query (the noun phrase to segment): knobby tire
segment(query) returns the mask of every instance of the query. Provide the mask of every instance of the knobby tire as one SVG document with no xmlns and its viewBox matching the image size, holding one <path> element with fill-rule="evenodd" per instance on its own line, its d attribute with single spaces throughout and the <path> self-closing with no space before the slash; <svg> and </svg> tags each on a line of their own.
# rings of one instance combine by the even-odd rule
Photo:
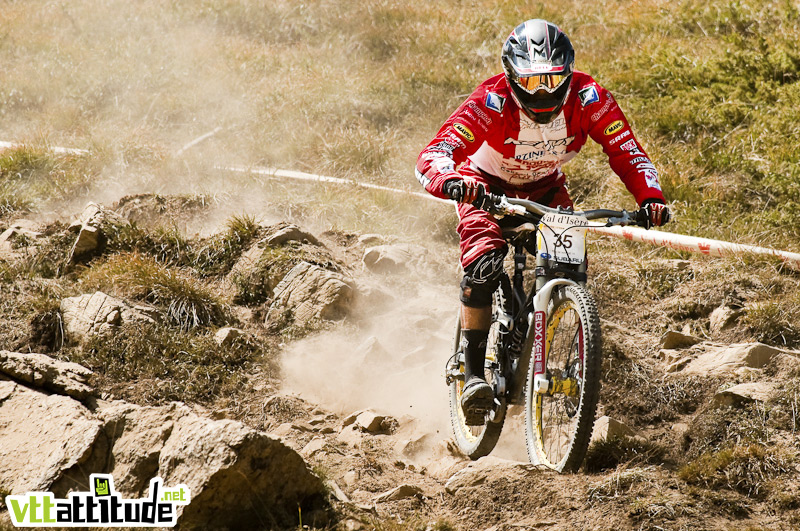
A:
<svg viewBox="0 0 800 531">
<path fill-rule="evenodd" d="M 530 364 L 525 390 L 525 404 L 526 444 L 531 462 L 544 465 L 559 472 L 575 472 L 580 468 L 586 455 L 593 429 L 601 382 L 601 335 L 599 314 L 594 300 L 584 288 L 576 285 L 555 289 L 548 310 L 548 320 L 546 326 L 546 370 L 548 374 L 581 375 L 575 381 L 580 382 L 578 391 L 571 397 L 566 394 L 540 395 L 533 390 L 534 362 Z M 556 345 L 556 340 L 572 334 L 572 342 Z M 569 427 L 562 429 L 561 418 L 569 420 Z M 557 444 L 561 439 L 561 433 L 565 433 L 566 443 Z M 582 364 L 576 363 L 582 350 Z M 570 326 L 575 323 L 575 333 L 571 332 Z"/>
<path fill-rule="evenodd" d="M 464 416 L 460 405 L 461 395 L 464 385 L 463 380 L 456 379 L 449 385 L 450 405 L 450 417 L 456 444 L 462 453 L 474 460 L 487 455 L 494 449 L 500 436 L 504 423 L 504 419 L 497 422 L 486 420 L 482 426 L 467 426 L 464 422 Z M 498 308 L 508 314 L 510 304 L 510 285 L 506 279 L 495 292 L 493 296 L 492 317 L 491 328 L 495 328 L 499 325 L 496 320 Z M 456 330 L 453 354 L 457 356 L 461 348 L 461 327 L 459 314 Z M 459 369 L 463 374 L 464 368 L 463 363 L 459 363 Z M 487 353 L 492 346 L 487 344 Z M 488 341 L 492 340 L 492 333 Z M 499 336 L 495 334 L 495 339 Z M 485 376 L 489 376 L 488 371 Z M 487 380 L 491 384 L 491 380 Z"/>
</svg>

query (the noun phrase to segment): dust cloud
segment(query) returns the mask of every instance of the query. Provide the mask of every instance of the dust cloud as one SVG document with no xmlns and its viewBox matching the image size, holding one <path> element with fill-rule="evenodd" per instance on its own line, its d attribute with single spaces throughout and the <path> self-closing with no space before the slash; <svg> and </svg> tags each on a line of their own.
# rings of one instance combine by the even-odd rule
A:
<svg viewBox="0 0 800 531">
<path fill-rule="evenodd" d="M 390 306 L 362 308 L 359 319 L 352 325 L 323 332 L 289 345 L 284 353 L 282 362 L 284 391 L 297 394 L 319 404 L 336 413 L 345 415 L 364 409 L 371 409 L 397 418 L 402 423 L 417 422 L 416 435 L 428 434 L 425 443 L 430 450 L 439 441 L 452 438 L 449 407 L 449 392 L 444 380 L 445 365 L 452 352 L 455 326 L 459 302 L 457 282 L 437 284 L 417 279 L 404 281 L 402 289 L 410 291 Z M 527 461 L 521 415 L 507 419 L 503 434 L 493 455 L 509 459 Z"/>
</svg>

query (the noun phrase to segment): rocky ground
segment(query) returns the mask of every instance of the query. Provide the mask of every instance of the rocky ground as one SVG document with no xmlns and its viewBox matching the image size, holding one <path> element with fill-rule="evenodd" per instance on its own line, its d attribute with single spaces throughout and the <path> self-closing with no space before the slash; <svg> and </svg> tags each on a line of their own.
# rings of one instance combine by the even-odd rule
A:
<svg viewBox="0 0 800 531">
<path fill-rule="evenodd" d="M 211 235 L 190 237 L 163 225 L 165 216 L 184 225 L 209 215 L 208 205 L 194 198 L 147 196 L 128 197 L 111 206 L 90 205 L 73 221 L 0 220 L 0 349 L 0 492 L 51 490 L 60 495 L 87 485 L 89 472 L 111 472 L 121 493 L 139 497 L 152 476 L 187 484 L 198 502 L 183 509 L 179 525 L 185 528 L 286 528 L 298 526 L 344 529 L 790 529 L 800 526 L 800 470 L 797 452 L 800 361 L 797 351 L 764 344 L 764 286 L 796 287 L 797 275 L 781 269 L 756 277 L 743 273 L 739 261 L 694 261 L 668 256 L 637 257 L 625 243 L 601 242 L 592 257 L 592 287 L 604 318 L 604 384 L 596 429 L 584 469 L 575 475 L 557 475 L 527 464 L 518 420 L 512 419 L 493 455 L 471 463 L 450 442 L 446 389 L 441 374 L 450 349 L 458 277 L 451 243 L 409 244 L 378 235 L 306 230 L 290 223 L 264 224 L 241 216 Z M 0 526 L 11 526 L 4 509 Z"/>
</svg>

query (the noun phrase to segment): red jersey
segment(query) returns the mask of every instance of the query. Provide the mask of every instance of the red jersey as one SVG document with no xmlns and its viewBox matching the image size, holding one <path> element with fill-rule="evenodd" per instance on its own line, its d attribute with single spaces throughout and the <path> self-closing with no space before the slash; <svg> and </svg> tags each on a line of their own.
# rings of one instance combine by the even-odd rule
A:
<svg viewBox="0 0 800 531">
<path fill-rule="evenodd" d="M 648 199 L 664 199 L 655 167 L 635 137 L 622 111 L 610 93 L 585 73 L 574 71 L 565 103 L 559 115 L 549 124 L 536 124 L 515 103 L 504 75 L 499 74 L 483 82 L 443 125 L 436 136 L 420 154 L 416 166 L 416 176 L 430 194 L 443 198 L 442 187 L 446 180 L 460 177 L 457 168 L 466 163 L 479 172 L 493 176 L 503 182 L 503 188 L 528 192 L 547 189 L 563 184 L 565 177 L 560 168 L 578 153 L 589 136 L 602 146 L 612 168 L 639 204 Z"/>
</svg>

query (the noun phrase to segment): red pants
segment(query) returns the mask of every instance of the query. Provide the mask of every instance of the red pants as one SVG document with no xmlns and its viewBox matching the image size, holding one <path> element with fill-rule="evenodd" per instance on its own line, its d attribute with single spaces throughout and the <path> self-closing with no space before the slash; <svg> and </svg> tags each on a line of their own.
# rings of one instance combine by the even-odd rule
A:
<svg viewBox="0 0 800 531">
<path fill-rule="evenodd" d="M 502 230 L 496 218 L 487 212 L 468 204 L 463 203 L 457 205 L 459 221 L 457 229 L 460 239 L 461 266 L 465 267 L 477 258 L 487 252 L 496 249 L 506 247 L 506 243 L 502 236 Z M 565 185 L 565 179 L 563 175 L 556 179 L 530 189 L 522 189 L 509 186 L 499 179 L 478 172 L 467 166 L 463 166 L 459 172 L 482 182 L 494 193 L 503 192 L 506 196 L 532 200 L 553 207 L 571 207 L 573 204 Z"/>
</svg>

